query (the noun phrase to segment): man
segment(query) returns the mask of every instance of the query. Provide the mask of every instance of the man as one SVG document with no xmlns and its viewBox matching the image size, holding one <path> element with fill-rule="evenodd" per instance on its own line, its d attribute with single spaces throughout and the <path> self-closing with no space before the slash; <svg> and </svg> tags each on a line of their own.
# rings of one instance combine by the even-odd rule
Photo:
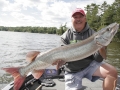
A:
<svg viewBox="0 0 120 90">
<path fill-rule="evenodd" d="M 95 54 L 85 58 L 86 59 L 70 62 L 66 62 L 65 65 L 65 90 L 79 90 L 82 86 L 82 78 L 86 78 L 92 81 L 94 81 L 101 77 L 102 78 L 104 78 L 103 85 L 103 90 L 115 90 L 117 77 L 117 72 L 115 68 L 109 64 L 104 62 L 103 63 L 103 58 L 107 57 L 106 56 L 105 46 L 97 52 Z M 84 10 L 78 8 L 74 10 L 71 17 L 72 21 L 72 27 L 65 32 L 61 37 L 61 39 L 63 43 L 63 45 L 65 45 L 79 42 L 91 36 L 95 31 L 90 28 L 87 22 L 86 17 Z"/>
</svg>

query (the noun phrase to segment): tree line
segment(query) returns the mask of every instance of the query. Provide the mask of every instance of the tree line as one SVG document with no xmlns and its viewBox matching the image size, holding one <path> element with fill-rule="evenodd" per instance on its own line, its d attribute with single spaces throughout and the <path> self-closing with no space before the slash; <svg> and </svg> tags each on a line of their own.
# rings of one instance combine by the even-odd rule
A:
<svg viewBox="0 0 120 90">
<path fill-rule="evenodd" d="M 105 2 L 101 5 L 98 5 L 94 3 L 91 4 L 86 6 L 85 9 L 87 11 L 86 15 L 88 23 L 89 23 L 90 27 L 96 31 L 97 31 L 106 26 L 112 23 L 117 22 L 119 25 L 120 23 L 120 0 L 116 0 L 110 5 L 106 3 L 108 2 L 104 1 Z M 115 37 L 120 40 L 120 30 L 119 28 L 117 35 Z"/>
<path fill-rule="evenodd" d="M 17 27 L 8 27 L 0 26 L 0 31 L 8 31 L 21 32 L 25 32 L 38 33 L 42 33 L 55 34 L 61 35 L 62 34 L 67 30 L 66 23 L 65 25 L 61 25 L 58 30 L 56 27 L 33 27 L 29 26 L 23 27 L 25 26 Z"/>
<path fill-rule="evenodd" d="M 116 0 L 110 5 L 106 3 L 108 2 L 104 1 L 102 5 L 98 5 L 94 3 L 90 3 L 92 4 L 86 6 L 85 9 L 87 11 L 86 15 L 88 23 L 92 29 L 94 29 L 96 31 L 100 30 L 101 28 L 105 27 L 110 24 L 114 22 L 116 22 L 120 24 L 120 0 Z M 25 27 L 21 26 L 22 27 L 8 27 L 0 26 L 0 31 L 8 31 L 23 32 L 39 33 L 57 34 L 61 35 L 62 34 L 68 29 L 66 25 L 67 23 L 65 25 L 61 25 L 58 30 L 56 27 L 33 27 L 29 26 Z M 119 28 L 118 32 L 115 37 L 120 40 L 120 30 Z"/>
</svg>

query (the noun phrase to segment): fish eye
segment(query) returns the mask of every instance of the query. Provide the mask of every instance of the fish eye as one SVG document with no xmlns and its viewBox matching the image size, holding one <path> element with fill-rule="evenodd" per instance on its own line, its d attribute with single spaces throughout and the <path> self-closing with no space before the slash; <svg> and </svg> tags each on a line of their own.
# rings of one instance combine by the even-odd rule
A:
<svg viewBox="0 0 120 90">
<path fill-rule="evenodd" d="M 110 28 L 107 28 L 107 31 L 110 31 Z"/>
</svg>

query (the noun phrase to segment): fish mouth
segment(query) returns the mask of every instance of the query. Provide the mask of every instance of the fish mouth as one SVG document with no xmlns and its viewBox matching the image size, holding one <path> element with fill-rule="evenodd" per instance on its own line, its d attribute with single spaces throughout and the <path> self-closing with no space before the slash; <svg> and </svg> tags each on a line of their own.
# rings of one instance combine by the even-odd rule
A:
<svg viewBox="0 0 120 90">
<path fill-rule="evenodd" d="M 116 31 L 114 28 L 110 33 L 113 35 L 115 35 Z"/>
<path fill-rule="evenodd" d="M 116 34 L 119 27 L 119 24 L 116 24 L 112 29 L 110 33 L 114 35 Z"/>
<path fill-rule="evenodd" d="M 108 39 L 103 37 L 102 37 L 107 43 Z"/>
</svg>

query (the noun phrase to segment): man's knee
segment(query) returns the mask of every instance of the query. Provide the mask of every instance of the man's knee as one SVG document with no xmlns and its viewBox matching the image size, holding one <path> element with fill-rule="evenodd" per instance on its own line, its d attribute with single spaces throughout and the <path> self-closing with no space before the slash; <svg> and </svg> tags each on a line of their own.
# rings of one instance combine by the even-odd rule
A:
<svg viewBox="0 0 120 90">
<path fill-rule="evenodd" d="M 109 75 L 110 76 L 116 79 L 118 74 L 117 70 L 114 68 L 110 69 L 110 70 L 107 76 Z"/>
</svg>

